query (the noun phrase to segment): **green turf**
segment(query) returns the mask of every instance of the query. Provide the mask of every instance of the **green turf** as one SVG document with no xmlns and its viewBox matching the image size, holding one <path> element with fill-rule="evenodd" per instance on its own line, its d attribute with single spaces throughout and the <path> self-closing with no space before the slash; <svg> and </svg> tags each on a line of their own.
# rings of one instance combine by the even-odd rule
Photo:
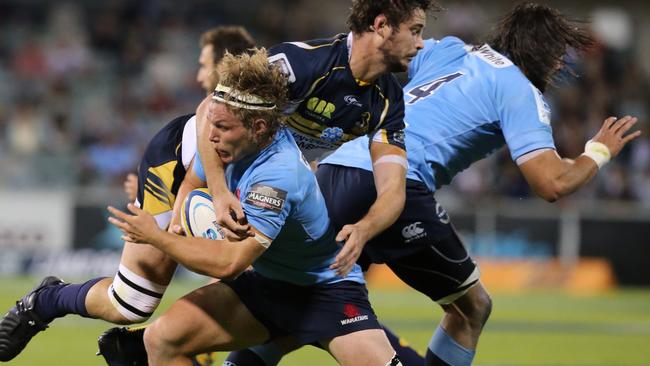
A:
<svg viewBox="0 0 650 366">
<path fill-rule="evenodd" d="M 475 364 L 485 366 L 510 365 L 524 365 L 633 366 L 650 365 L 650 289 L 618 291 L 595 296 L 579 296 L 556 292 L 535 292 L 515 295 L 493 294 L 494 310 L 482 337 Z M 54 322 L 52 327 L 35 338 L 21 355 L 6 365 L 25 366 L 51 365 L 78 366 L 104 365 L 102 358 L 94 356 L 97 336 L 110 325 L 101 321 L 87 320 L 71 316 Z M 387 291 L 371 290 L 371 300 L 381 319 L 420 351 L 424 351 L 433 330 L 442 314 L 440 310 L 423 296 L 411 291 Z M 0 309 L 8 309 L 11 304 L 36 282 L 32 279 L 14 279 L 0 278 Z M 306 348 L 286 357 L 281 365 L 321 366 L 337 364 L 321 350 Z M 187 282 L 170 286 L 161 310 L 168 306 L 169 300 L 178 297 L 196 284 Z"/>
</svg>

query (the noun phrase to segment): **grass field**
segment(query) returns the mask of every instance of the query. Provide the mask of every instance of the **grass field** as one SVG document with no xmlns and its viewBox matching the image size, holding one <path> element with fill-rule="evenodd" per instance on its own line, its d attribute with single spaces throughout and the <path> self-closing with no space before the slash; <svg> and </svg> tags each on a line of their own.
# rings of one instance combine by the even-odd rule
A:
<svg viewBox="0 0 650 366">
<path fill-rule="evenodd" d="M 650 365 L 650 289 L 629 289 L 598 295 L 580 296 L 557 292 L 534 292 L 522 294 L 493 294 L 494 306 L 493 314 L 482 336 L 475 364 L 484 366 L 547 365 L 590 365 L 635 366 Z M 95 356 L 97 336 L 111 325 L 100 321 L 80 319 L 76 315 L 54 321 L 51 328 L 35 337 L 23 353 L 6 365 L 21 366 L 84 366 L 103 365 L 103 358 Z M 419 351 L 423 352 L 441 314 L 440 310 L 426 298 L 412 291 L 371 290 L 371 299 L 378 314 L 383 321 L 406 339 Z M 0 311 L 7 309 L 35 283 L 35 279 L 14 279 L 0 278 Z M 323 351 L 308 347 L 288 356 L 280 364 L 291 366 L 323 366 L 337 364 Z M 166 308 L 170 301 L 198 284 L 185 282 L 171 286 L 161 307 Z"/>
</svg>

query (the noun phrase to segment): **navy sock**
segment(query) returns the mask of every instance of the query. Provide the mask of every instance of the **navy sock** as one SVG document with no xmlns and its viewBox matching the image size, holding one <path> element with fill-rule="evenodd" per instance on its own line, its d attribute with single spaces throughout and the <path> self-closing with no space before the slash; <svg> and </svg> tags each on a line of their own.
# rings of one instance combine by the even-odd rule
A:
<svg viewBox="0 0 650 366">
<path fill-rule="evenodd" d="M 450 366 L 450 365 L 441 359 L 433 353 L 432 353 L 430 349 L 427 349 L 426 356 L 426 366 Z"/>
<path fill-rule="evenodd" d="M 44 322 L 49 322 L 56 318 L 69 314 L 77 314 L 83 317 L 90 317 L 87 312 L 85 305 L 85 299 L 91 287 L 105 277 L 96 278 L 80 284 L 64 284 L 43 289 L 36 298 L 34 310 Z"/>
<path fill-rule="evenodd" d="M 382 327 L 386 334 L 392 346 L 396 352 L 403 366 L 420 366 L 424 365 L 424 358 L 419 354 L 412 348 L 402 339 L 390 330 L 383 324 Z"/>
</svg>

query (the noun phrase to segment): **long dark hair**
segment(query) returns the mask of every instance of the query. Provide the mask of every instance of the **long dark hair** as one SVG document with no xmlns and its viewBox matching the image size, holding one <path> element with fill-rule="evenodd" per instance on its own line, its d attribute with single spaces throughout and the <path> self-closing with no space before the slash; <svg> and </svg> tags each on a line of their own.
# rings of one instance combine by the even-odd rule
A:
<svg viewBox="0 0 650 366">
<path fill-rule="evenodd" d="M 393 27 L 397 27 L 411 17 L 416 9 L 420 9 L 425 12 L 432 11 L 441 11 L 442 7 L 434 0 L 353 0 L 351 9 L 347 21 L 351 31 L 355 33 L 362 33 L 370 31 L 376 17 L 382 13 L 386 16 L 388 24 Z"/>
<path fill-rule="evenodd" d="M 543 92 L 547 85 L 551 84 L 556 73 L 559 69 L 565 66 L 562 62 L 562 57 L 570 46 L 578 51 L 584 51 L 593 45 L 594 41 L 587 31 L 578 26 L 578 23 L 585 23 L 577 20 L 570 21 L 557 10 L 544 5 L 529 3 L 522 3 L 517 5 L 501 19 L 496 28 L 488 40 L 488 44 L 497 51 L 505 55 L 518 66 L 531 82 Z"/>
</svg>

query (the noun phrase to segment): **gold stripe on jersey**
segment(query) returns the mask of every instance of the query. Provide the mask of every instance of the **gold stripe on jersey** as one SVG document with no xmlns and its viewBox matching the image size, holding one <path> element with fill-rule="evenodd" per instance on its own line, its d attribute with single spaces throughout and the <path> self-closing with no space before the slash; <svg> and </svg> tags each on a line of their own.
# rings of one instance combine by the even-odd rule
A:
<svg viewBox="0 0 650 366">
<path fill-rule="evenodd" d="M 320 82 L 329 76 L 331 72 L 335 71 L 344 70 L 347 68 L 344 66 L 335 66 L 329 71 L 317 79 L 313 82 L 305 96 L 311 95 L 313 91 L 314 91 L 318 84 Z"/>
<path fill-rule="evenodd" d="M 385 119 L 387 115 L 390 104 L 390 103 L 389 99 L 385 97 L 381 89 L 378 85 L 375 84 L 375 86 L 378 91 L 380 95 L 384 100 L 385 104 L 381 114 L 377 125 L 374 130 L 379 132 L 381 129 L 382 124 L 385 122 Z M 385 142 L 388 143 L 388 141 Z"/>
<path fill-rule="evenodd" d="M 380 117 L 377 127 L 378 130 L 382 125 L 384 122 L 387 115 L 389 108 L 390 102 L 389 100 L 385 98 L 385 105 Z"/>
<path fill-rule="evenodd" d="M 153 190 L 157 191 L 161 196 L 165 196 L 167 195 L 167 191 L 164 187 L 164 182 L 157 177 L 152 175 L 148 174 L 147 179 L 145 184 L 147 184 L 151 185 Z"/>
<path fill-rule="evenodd" d="M 379 93 L 382 98 L 386 99 L 382 90 L 376 83 L 375 85 L 374 85 L 376 89 L 377 89 Z"/>
<path fill-rule="evenodd" d="M 155 215 L 172 210 L 172 206 L 176 196 L 170 191 L 174 181 L 174 171 L 178 162 L 174 160 L 155 167 L 150 167 L 147 172 L 147 183 L 145 183 L 144 198 L 144 202 L 142 202 L 142 208 L 150 214 Z"/>
<path fill-rule="evenodd" d="M 372 84 L 369 82 L 364 81 L 360 79 L 356 79 L 355 77 L 355 80 L 358 86 L 364 87 L 370 85 Z"/>
<path fill-rule="evenodd" d="M 153 194 L 161 201 L 167 201 L 169 204 L 169 199 L 168 199 L 166 190 L 164 188 L 160 187 L 157 185 L 148 177 L 146 182 L 145 185 L 145 189 L 149 190 L 152 194 Z"/>
<path fill-rule="evenodd" d="M 152 184 L 154 188 L 158 191 L 160 195 L 166 198 L 167 198 L 169 189 L 167 187 L 164 181 L 159 178 L 159 177 L 152 174 L 148 174 L 147 177 L 147 181 L 146 179 L 145 184 L 150 183 Z"/>
<path fill-rule="evenodd" d="M 287 120 L 287 124 L 290 128 L 295 129 L 308 135 L 317 137 L 321 134 L 323 129 L 322 127 L 320 128 L 312 129 L 308 127 L 304 126 L 304 125 L 297 121 L 297 119 L 302 117 L 296 116 L 292 116 Z"/>
<path fill-rule="evenodd" d="M 342 41 L 343 39 L 341 38 L 337 38 L 339 39 L 336 39 L 330 43 L 315 46 L 307 44 L 308 43 L 302 42 L 288 42 L 288 43 L 307 50 L 312 50 L 324 47 L 331 46 Z"/>
<path fill-rule="evenodd" d="M 167 199 L 163 199 L 161 200 L 159 196 L 157 196 L 155 192 L 151 191 L 149 187 L 145 186 L 144 191 L 145 199 L 150 199 L 147 203 L 147 207 L 151 206 L 152 201 L 153 202 L 151 197 L 155 197 L 156 201 L 163 205 L 164 205 L 165 208 L 169 207 L 173 207 L 172 206 L 168 201 Z M 161 208 L 162 206 L 157 209 L 158 213 L 155 214 L 162 213 L 169 211 L 171 209 L 165 209 Z"/>
<path fill-rule="evenodd" d="M 385 143 L 387 144 L 389 143 L 386 130 L 382 129 L 383 130 L 379 130 L 372 138 L 372 141 L 377 142 Z"/>
</svg>

